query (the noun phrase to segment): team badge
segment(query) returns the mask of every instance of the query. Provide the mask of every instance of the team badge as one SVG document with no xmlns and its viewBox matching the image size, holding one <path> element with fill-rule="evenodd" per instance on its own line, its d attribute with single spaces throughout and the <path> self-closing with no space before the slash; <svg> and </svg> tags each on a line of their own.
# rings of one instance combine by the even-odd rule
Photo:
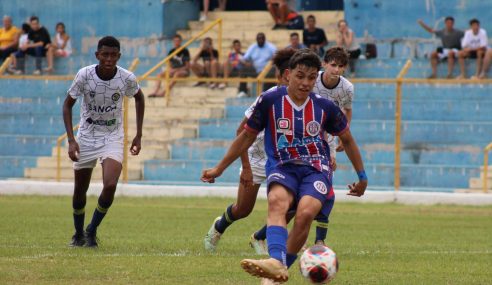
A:
<svg viewBox="0 0 492 285">
<path fill-rule="evenodd" d="M 96 91 L 90 91 L 89 96 L 92 98 L 94 98 L 96 93 L 94 92 Z"/>
<path fill-rule="evenodd" d="M 323 182 L 318 180 L 313 183 L 315 189 L 320 193 L 324 195 L 326 195 L 328 192 L 326 184 Z"/>
<path fill-rule="evenodd" d="M 307 132 L 310 136 L 317 136 L 319 134 L 320 130 L 320 124 L 318 122 L 314 121 L 310 121 L 306 126 Z"/>
<path fill-rule="evenodd" d="M 120 96 L 120 94 L 118 93 L 114 93 L 111 98 L 112 98 L 113 101 L 116 102 L 119 100 Z"/>
<path fill-rule="evenodd" d="M 285 118 L 279 118 L 277 121 L 277 123 L 278 129 L 282 130 L 286 130 L 290 129 L 290 120 Z"/>
</svg>

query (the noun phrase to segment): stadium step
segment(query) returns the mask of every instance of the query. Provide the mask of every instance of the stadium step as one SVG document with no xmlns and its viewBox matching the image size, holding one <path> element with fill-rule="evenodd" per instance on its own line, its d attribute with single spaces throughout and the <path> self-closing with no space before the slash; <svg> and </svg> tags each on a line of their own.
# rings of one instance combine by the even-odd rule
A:
<svg viewBox="0 0 492 285">
<path fill-rule="evenodd" d="M 55 180 L 56 176 L 56 168 L 26 168 L 24 171 L 24 177 L 30 179 Z M 142 180 L 142 175 L 140 167 L 139 169 L 128 169 L 128 180 Z M 61 179 L 65 181 L 68 180 L 73 180 L 73 170 L 70 166 L 65 168 L 62 168 L 61 173 Z M 102 180 L 102 169 L 98 165 L 93 171 L 91 180 Z"/>
</svg>

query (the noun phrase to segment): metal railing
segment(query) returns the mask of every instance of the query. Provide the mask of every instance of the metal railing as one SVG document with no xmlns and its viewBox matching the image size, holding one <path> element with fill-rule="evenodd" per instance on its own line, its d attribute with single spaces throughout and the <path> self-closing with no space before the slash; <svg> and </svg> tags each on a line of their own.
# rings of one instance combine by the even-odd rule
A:
<svg viewBox="0 0 492 285">
<path fill-rule="evenodd" d="M 483 189 L 482 189 L 484 193 L 487 193 L 488 191 L 488 184 L 487 186 L 488 180 L 488 160 L 489 152 L 492 148 L 492 143 L 489 143 L 484 149 L 484 158 L 483 171 L 483 175 L 482 180 L 483 178 L 482 185 Z"/>
</svg>

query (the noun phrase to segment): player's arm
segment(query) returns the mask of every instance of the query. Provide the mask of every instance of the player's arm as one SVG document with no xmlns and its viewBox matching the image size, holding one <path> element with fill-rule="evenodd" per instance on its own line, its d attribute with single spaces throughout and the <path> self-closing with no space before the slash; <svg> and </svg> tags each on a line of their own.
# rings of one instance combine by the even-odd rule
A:
<svg viewBox="0 0 492 285">
<path fill-rule="evenodd" d="M 141 142 L 143 123 L 145 107 L 145 101 L 144 96 L 140 88 L 137 93 L 137 94 L 134 95 L 135 103 L 136 116 L 137 132 L 135 137 L 132 142 L 132 144 L 130 148 L 130 151 L 132 155 L 138 155 L 141 149 Z"/>
<path fill-rule="evenodd" d="M 424 23 L 421 19 L 418 19 L 418 24 L 428 32 L 430 33 L 434 33 L 436 31 Z"/>
<path fill-rule="evenodd" d="M 246 186 L 252 185 L 253 181 L 253 176 L 251 167 L 249 159 L 248 152 L 244 151 L 240 156 L 242 166 L 242 170 L 240 176 L 240 183 Z M 236 132 L 236 136 L 240 135 L 244 129 L 244 126 L 249 118 L 245 117 L 244 118 L 239 125 L 237 130 Z"/>
<path fill-rule="evenodd" d="M 367 177 L 365 173 L 363 164 L 359 149 L 351 133 L 348 129 L 338 136 L 343 143 L 347 156 L 350 160 L 353 166 L 356 171 L 359 178 L 359 182 L 349 185 L 350 192 L 347 195 L 358 196 L 358 197 L 363 196 L 368 183 Z"/>
<path fill-rule="evenodd" d="M 72 117 L 72 109 L 75 103 L 76 103 L 76 99 L 73 98 L 68 94 L 63 105 L 63 118 L 68 140 L 69 147 L 68 152 L 69 156 L 72 161 L 77 161 L 78 159 L 79 148 L 78 144 L 75 139 L 73 130 Z"/>
</svg>

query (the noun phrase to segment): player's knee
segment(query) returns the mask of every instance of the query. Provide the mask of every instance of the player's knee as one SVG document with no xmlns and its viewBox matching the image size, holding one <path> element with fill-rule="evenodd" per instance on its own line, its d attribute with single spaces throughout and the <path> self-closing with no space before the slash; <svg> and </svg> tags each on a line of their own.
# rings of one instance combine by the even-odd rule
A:
<svg viewBox="0 0 492 285">
<path fill-rule="evenodd" d="M 269 211 L 277 213 L 282 213 L 287 211 L 288 207 L 288 202 L 283 195 L 275 191 L 268 194 L 268 203 Z"/>
</svg>

